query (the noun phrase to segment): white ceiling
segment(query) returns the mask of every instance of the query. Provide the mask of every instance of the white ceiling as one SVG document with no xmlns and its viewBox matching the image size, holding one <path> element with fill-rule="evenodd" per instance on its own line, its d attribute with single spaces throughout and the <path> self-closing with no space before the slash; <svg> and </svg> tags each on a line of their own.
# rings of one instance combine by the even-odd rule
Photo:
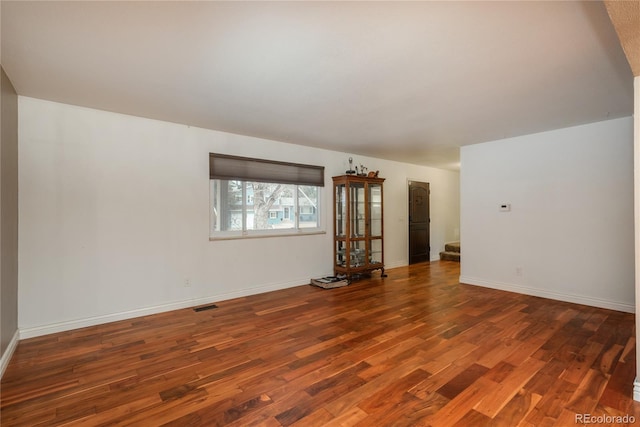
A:
<svg viewBox="0 0 640 427">
<path fill-rule="evenodd" d="M 27 96 L 264 138 L 399 161 L 455 169 L 460 146 L 614 118 L 633 115 L 633 76 L 606 11 L 600 2 L 91 2 L 1 2 L 2 64 L 19 94 Z"/>
</svg>

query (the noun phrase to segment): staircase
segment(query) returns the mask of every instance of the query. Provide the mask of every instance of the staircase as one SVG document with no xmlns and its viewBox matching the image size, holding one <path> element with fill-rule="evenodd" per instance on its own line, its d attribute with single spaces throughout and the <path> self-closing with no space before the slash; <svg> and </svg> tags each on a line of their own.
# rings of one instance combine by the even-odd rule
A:
<svg viewBox="0 0 640 427">
<path fill-rule="evenodd" d="M 460 242 L 453 242 L 445 244 L 445 251 L 440 252 L 440 260 L 443 260 L 460 262 Z"/>
</svg>

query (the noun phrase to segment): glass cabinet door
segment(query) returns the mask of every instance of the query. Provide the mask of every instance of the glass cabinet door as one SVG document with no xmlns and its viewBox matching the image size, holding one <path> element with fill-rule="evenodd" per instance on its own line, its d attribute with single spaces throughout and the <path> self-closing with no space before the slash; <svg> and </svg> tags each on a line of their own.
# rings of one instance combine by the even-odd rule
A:
<svg viewBox="0 0 640 427">
<path fill-rule="evenodd" d="M 351 237 L 364 237 L 366 232 L 365 226 L 366 222 L 365 209 L 365 187 L 364 183 L 358 183 L 354 182 L 349 185 L 349 194 L 351 230 Z"/>
<path fill-rule="evenodd" d="M 335 255 L 336 253 L 335 265 L 341 267 L 347 267 L 347 259 L 346 242 L 344 241 L 337 241 L 335 242 L 336 246 L 336 250 Z"/>
<path fill-rule="evenodd" d="M 359 240 L 357 241 L 352 241 L 350 248 L 350 267 L 354 268 L 366 266 L 367 260 L 366 246 L 365 241 Z"/>
<path fill-rule="evenodd" d="M 346 188 L 345 184 L 340 184 L 335 186 L 335 190 L 336 192 L 335 197 L 336 203 L 335 210 L 336 208 L 335 217 L 335 235 L 338 237 L 344 237 L 346 232 L 347 218 L 347 213 Z"/>
<path fill-rule="evenodd" d="M 335 265 L 337 266 L 351 268 L 364 267 L 367 262 L 366 243 L 362 240 L 349 242 L 349 244 L 344 241 L 336 241 L 336 256 Z"/>
<path fill-rule="evenodd" d="M 369 226 L 369 236 L 374 237 L 382 237 L 382 185 L 373 183 L 368 185 L 369 191 L 368 199 L 369 203 L 369 213 L 370 217 Z"/>
<path fill-rule="evenodd" d="M 371 251 L 370 249 L 369 264 L 375 264 L 382 263 L 382 246 L 383 242 L 382 239 L 371 239 L 370 242 Z"/>
</svg>

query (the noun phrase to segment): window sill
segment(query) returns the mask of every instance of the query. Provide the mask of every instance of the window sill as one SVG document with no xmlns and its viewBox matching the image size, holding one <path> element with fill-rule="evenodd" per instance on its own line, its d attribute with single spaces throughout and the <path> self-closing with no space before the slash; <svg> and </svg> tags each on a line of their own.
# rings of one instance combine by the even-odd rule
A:
<svg viewBox="0 0 640 427">
<path fill-rule="evenodd" d="M 302 236 L 319 235 L 326 234 L 326 231 L 322 230 L 315 230 L 313 231 L 298 231 L 287 233 L 276 233 L 254 234 L 239 235 L 219 236 L 210 236 L 209 241 L 236 240 L 263 238 L 285 237 Z"/>
</svg>

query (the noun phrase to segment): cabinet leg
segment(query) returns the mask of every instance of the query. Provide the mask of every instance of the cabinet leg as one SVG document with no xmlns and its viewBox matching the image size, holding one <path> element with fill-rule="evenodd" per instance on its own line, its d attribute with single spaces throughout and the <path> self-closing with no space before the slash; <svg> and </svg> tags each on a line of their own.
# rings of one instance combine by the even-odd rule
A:
<svg viewBox="0 0 640 427">
<path fill-rule="evenodd" d="M 385 272 L 384 268 L 382 268 L 381 273 L 381 277 L 387 277 L 387 273 L 386 275 Z"/>
</svg>

